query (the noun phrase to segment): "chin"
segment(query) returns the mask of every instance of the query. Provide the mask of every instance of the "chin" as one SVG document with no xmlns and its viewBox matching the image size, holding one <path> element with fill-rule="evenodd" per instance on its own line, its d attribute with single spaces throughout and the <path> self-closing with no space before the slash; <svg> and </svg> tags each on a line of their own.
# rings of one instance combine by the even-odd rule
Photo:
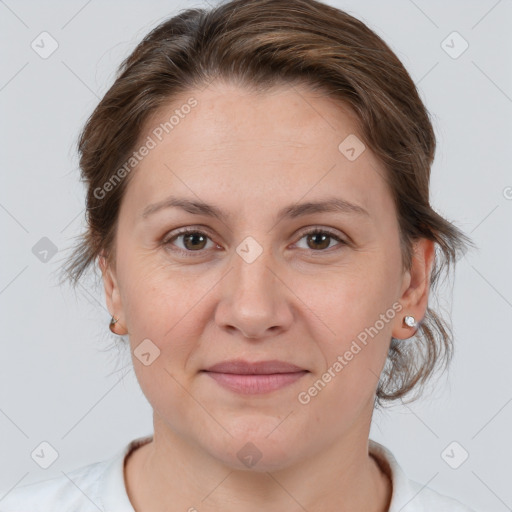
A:
<svg viewBox="0 0 512 512">
<path fill-rule="evenodd" d="M 280 430 L 279 423 L 274 417 L 261 422 L 255 427 L 255 420 L 245 419 L 245 422 L 238 422 L 235 429 L 233 425 L 225 424 L 226 428 L 233 436 L 226 435 L 221 442 L 217 443 L 212 439 L 205 448 L 209 450 L 211 455 L 233 470 L 248 470 L 258 472 L 274 471 L 285 468 L 293 464 L 297 457 L 297 446 L 303 446 L 300 442 L 301 436 L 294 437 L 288 430 Z M 213 446 L 217 448 L 212 450 Z"/>
</svg>

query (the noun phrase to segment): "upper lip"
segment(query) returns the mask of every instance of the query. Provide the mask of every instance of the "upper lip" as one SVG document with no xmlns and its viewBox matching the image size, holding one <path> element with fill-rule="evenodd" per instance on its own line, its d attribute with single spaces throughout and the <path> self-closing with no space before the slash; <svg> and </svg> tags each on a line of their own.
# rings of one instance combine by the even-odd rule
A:
<svg viewBox="0 0 512 512">
<path fill-rule="evenodd" d="M 303 371 L 307 371 L 305 369 L 284 361 L 274 360 L 251 362 L 240 359 L 234 359 L 232 360 L 224 361 L 216 364 L 204 370 L 205 371 L 221 373 L 238 374 L 265 374 L 288 373 L 294 373 Z"/>
</svg>

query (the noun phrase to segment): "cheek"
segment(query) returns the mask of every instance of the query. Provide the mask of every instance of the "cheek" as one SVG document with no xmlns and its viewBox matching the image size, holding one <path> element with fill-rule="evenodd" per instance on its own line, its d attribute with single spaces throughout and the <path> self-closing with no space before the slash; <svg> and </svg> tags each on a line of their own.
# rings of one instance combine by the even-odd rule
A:
<svg viewBox="0 0 512 512">
<path fill-rule="evenodd" d="M 128 237 L 124 240 L 120 235 L 119 240 L 119 247 L 124 250 L 118 258 L 116 263 L 118 271 L 122 303 L 128 322 L 133 323 L 133 328 L 137 328 L 149 322 L 153 325 L 165 316 L 160 315 L 170 307 L 178 306 L 180 297 L 187 288 L 186 283 L 180 283 L 180 272 L 171 272 L 169 268 L 162 264 L 157 250 L 144 250 Z"/>
<path fill-rule="evenodd" d="M 150 257 L 145 261 L 140 260 L 125 265 L 124 285 L 122 291 L 123 308 L 133 351 L 143 339 L 148 339 L 157 346 L 160 351 L 159 364 L 165 362 L 166 367 L 182 370 L 191 353 L 197 346 L 212 311 L 207 291 L 214 288 L 219 276 L 206 272 L 201 275 L 186 272 L 155 264 Z"/>
<path fill-rule="evenodd" d="M 397 299 L 399 290 L 398 263 L 380 247 L 369 248 L 369 249 L 353 258 L 349 264 L 339 267 L 331 271 L 321 279 L 309 277 L 305 279 L 298 277 L 294 280 L 294 291 L 298 296 L 308 298 L 304 302 L 323 321 L 326 333 L 333 339 L 352 337 L 357 335 L 359 331 L 374 324 L 376 320 L 390 308 Z"/>
<path fill-rule="evenodd" d="M 318 294 L 316 301 L 318 315 L 323 321 L 315 324 L 326 325 L 312 334 L 322 356 L 323 366 L 301 390 L 303 394 L 298 398 L 299 410 L 311 415 L 311 419 L 321 418 L 322 424 L 337 425 L 341 428 L 347 428 L 366 408 L 373 409 L 373 402 L 380 375 L 387 358 L 393 322 L 397 312 L 381 296 L 379 301 L 378 291 L 374 290 L 371 300 L 361 300 L 360 287 L 347 288 L 330 296 Z"/>
<path fill-rule="evenodd" d="M 362 399 L 362 395 L 368 396 L 373 392 L 386 359 L 392 334 L 393 325 L 399 309 L 397 286 L 398 264 L 392 264 L 385 252 L 371 251 L 359 258 L 360 264 L 339 271 L 329 280 L 315 287 L 310 283 L 305 283 L 301 289 L 298 283 L 297 296 L 308 297 L 306 303 L 312 312 L 310 326 L 315 325 L 315 331 L 311 334 L 319 345 L 324 359 L 325 371 L 330 373 L 325 378 L 332 390 L 331 396 L 352 402 Z"/>
</svg>

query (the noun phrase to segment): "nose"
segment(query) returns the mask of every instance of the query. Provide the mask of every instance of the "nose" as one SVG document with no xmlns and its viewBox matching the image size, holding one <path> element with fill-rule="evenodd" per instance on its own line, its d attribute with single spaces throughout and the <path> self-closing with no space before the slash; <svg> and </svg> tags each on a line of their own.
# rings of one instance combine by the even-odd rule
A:
<svg viewBox="0 0 512 512">
<path fill-rule="evenodd" d="M 246 338 L 260 339 L 276 335 L 287 330 L 292 325 L 293 319 L 292 299 L 293 294 L 289 288 L 282 270 L 280 271 L 269 251 L 264 250 L 254 261 L 246 260 L 235 252 L 232 263 L 232 268 L 221 282 L 221 298 L 216 308 L 215 319 L 218 326 L 232 333 L 238 332 Z"/>
</svg>

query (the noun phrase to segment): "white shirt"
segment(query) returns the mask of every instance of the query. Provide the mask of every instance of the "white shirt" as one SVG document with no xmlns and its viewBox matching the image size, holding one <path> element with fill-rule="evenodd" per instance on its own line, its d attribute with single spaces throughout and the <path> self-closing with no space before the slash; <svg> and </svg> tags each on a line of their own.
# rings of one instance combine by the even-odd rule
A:
<svg viewBox="0 0 512 512">
<path fill-rule="evenodd" d="M 152 440 L 152 434 L 131 441 L 109 459 L 84 466 L 67 473 L 72 482 L 64 475 L 29 484 L 12 489 L 0 491 L 0 512 L 85 512 L 98 511 L 105 512 L 135 512 L 127 494 L 124 477 L 124 462 L 127 455 L 136 448 Z M 393 488 L 389 512 L 476 512 L 454 499 L 446 496 L 407 478 L 389 449 L 370 439 L 369 444 L 369 453 L 375 457 L 385 472 L 391 476 Z"/>
</svg>

